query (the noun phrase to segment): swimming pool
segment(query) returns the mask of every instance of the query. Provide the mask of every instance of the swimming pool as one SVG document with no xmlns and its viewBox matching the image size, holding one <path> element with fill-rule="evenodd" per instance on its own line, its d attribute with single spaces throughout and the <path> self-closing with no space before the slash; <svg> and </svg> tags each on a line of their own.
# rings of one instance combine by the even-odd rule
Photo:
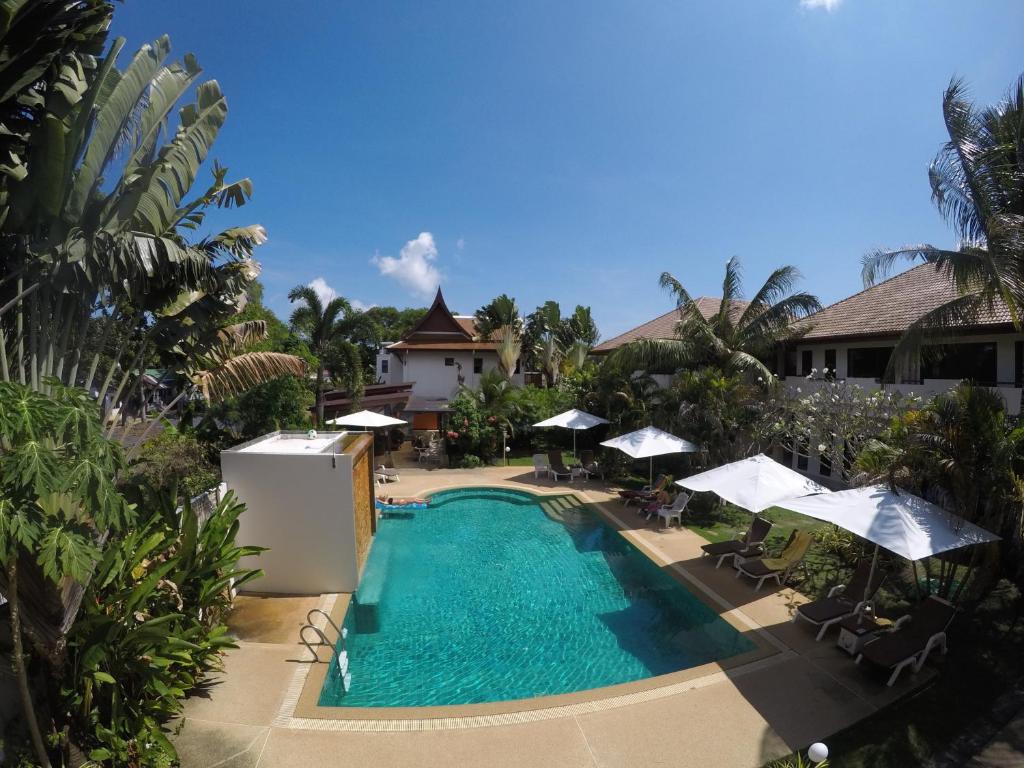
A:
<svg viewBox="0 0 1024 768">
<path fill-rule="evenodd" d="M 321 706 L 382 707 L 474 704 L 565 693 L 634 681 L 728 658 L 754 649 L 751 642 L 574 497 L 542 497 L 507 489 L 473 488 L 436 493 L 427 508 L 384 513 L 359 588 L 344 618 L 351 684 L 347 693 L 333 665 L 319 696 Z"/>
</svg>

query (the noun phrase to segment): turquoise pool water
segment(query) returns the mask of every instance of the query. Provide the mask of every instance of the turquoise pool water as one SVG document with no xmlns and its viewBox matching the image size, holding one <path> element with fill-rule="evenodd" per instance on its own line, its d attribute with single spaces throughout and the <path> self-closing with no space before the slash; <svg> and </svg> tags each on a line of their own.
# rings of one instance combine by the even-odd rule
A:
<svg viewBox="0 0 1024 768">
<path fill-rule="evenodd" d="M 320 696 L 320 705 L 354 707 L 430 706 L 481 703 L 564 693 L 638 680 L 730 657 L 753 649 L 753 644 L 584 506 L 508 490 L 480 488 L 437 493 L 427 508 L 384 513 L 357 593 L 345 617 L 351 685 L 347 693 L 337 672 L 329 673 Z"/>
</svg>

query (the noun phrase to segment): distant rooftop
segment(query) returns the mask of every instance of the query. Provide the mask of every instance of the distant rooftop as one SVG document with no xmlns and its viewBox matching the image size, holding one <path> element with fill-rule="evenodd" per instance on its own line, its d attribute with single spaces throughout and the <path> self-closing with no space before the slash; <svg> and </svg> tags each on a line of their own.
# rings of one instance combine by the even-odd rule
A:
<svg viewBox="0 0 1024 768">
<path fill-rule="evenodd" d="M 930 264 L 922 264 L 837 302 L 802 320 L 797 327 L 811 327 L 803 338 L 810 340 L 841 338 L 893 337 L 901 335 L 913 322 L 959 295 L 950 277 Z M 1009 311 L 1003 301 L 997 301 L 990 311 L 985 310 L 964 328 L 980 328 L 1006 326 L 1012 323 Z"/>
<path fill-rule="evenodd" d="M 645 323 L 599 344 L 593 349 L 594 353 L 608 353 L 628 343 L 643 339 L 676 339 L 676 327 L 679 321 L 679 311 L 676 307 L 668 312 Z M 719 311 L 721 303 L 721 298 L 711 297 L 700 297 L 694 300 L 698 310 L 705 319 L 709 319 Z M 738 313 L 747 307 L 748 302 L 741 301 L 734 303 L 733 311 Z"/>
</svg>

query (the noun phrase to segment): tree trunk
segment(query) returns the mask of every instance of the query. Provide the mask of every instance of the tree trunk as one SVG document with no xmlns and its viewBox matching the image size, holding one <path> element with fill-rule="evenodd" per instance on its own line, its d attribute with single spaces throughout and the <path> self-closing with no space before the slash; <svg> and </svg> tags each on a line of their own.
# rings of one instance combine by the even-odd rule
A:
<svg viewBox="0 0 1024 768">
<path fill-rule="evenodd" d="M 13 664 L 25 720 L 37 758 L 42 768 L 50 768 L 50 762 L 36 716 L 31 696 L 25 659 L 20 617 L 20 603 L 18 595 L 17 574 L 18 557 L 13 553 L 8 566 L 8 577 L 11 632 L 13 644 Z"/>
<path fill-rule="evenodd" d="M 323 382 L 324 378 L 324 369 L 322 364 L 318 363 L 316 383 L 316 406 L 317 416 L 316 425 L 318 429 L 323 429 L 324 421 Z"/>
</svg>

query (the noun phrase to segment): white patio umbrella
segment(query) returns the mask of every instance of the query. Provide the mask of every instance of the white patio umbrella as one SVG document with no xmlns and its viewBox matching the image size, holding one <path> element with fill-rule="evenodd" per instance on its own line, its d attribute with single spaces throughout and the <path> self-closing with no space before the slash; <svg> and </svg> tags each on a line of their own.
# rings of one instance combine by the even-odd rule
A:
<svg viewBox="0 0 1024 768">
<path fill-rule="evenodd" d="M 673 453 L 682 453 L 695 452 L 699 449 L 695 444 L 649 425 L 642 429 L 604 441 L 600 445 L 620 450 L 633 458 L 649 458 L 649 482 L 653 481 L 653 457 Z"/>
<path fill-rule="evenodd" d="M 338 417 L 326 421 L 327 424 L 349 426 L 355 426 L 362 427 L 367 430 L 371 429 L 402 425 L 407 423 L 406 421 L 367 410 L 363 410 L 356 413 Z"/>
<path fill-rule="evenodd" d="M 534 424 L 533 427 L 559 427 L 571 429 L 573 433 L 573 455 L 576 456 L 576 430 L 585 430 L 601 424 L 609 424 L 608 420 L 576 409 L 572 409 L 545 420 Z"/>
<path fill-rule="evenodd" d="M 406 424 L 406 421 L 368 410 L 364 410 L 355 413 L 327 420 L 326 424 L 345 426 L 351 426 L 362 427 L 366 432 L 375 429 L 396 426 Z M 387 452 L 390 457 L 390 439 L 387 443 Z M 374 468 L 376 468 L 374 454 Z"/>
<path fill-rule="evenodd" d="M 777 506 L 836 525 L 876 544 L 868 584 L 872 583 L 880 546 L 911 561 L 976 544 L 999 540 L 998 536 L 917 496 L 904 491 L 897 493 L 884 486 L 869 486 L 843 491 L 780 501 Z"/>
<path fill-rule="evenodd" d="M 752 457 L 732 462 L 704 472 L 675 481 L 677 485 L 695 491 L 709 491 L 742 508 L 758 513 L 782 501 L 810 494 L 828 493 L 829 489 L 786 467 L 767 456 L 759 454 Z"/>
</svg>

